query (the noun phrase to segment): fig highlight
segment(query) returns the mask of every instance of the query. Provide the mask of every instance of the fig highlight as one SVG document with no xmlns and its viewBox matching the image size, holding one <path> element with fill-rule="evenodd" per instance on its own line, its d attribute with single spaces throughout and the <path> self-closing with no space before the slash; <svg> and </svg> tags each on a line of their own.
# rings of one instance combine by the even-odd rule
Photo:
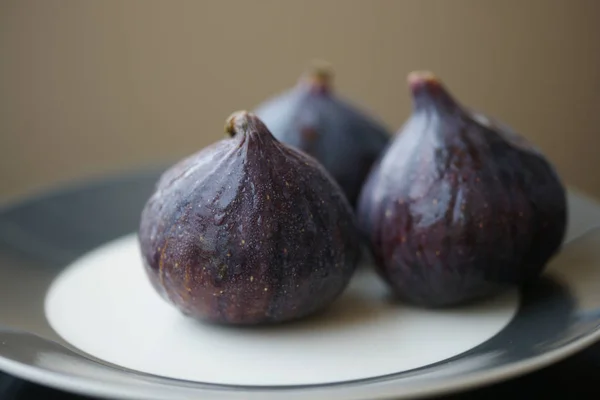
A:
<svg viewBox="0 0 600 400">
<path fill-rule="evenodd" d="M 359 240 L 352 209 L 336 182 L 316 160 L 276 140 L 256 115 L 244 111 L 235 113 L 227 120 L 225 130 L 230 136 L 182 160 L 163 173 L 142 212 L 139 233 L 139 241 L 146 272 L 153 286 L 163 298 L 185 314 L 196 319 L 225 324 L 261 324 L 282 322 L 307 316 L 328 306 L 342 293 L 354 272 L 359 256 Z"/>
<path fill-rule="evenodd" d="M 333 85 L 333 71 L 326 62 L 314 62 L 310 69 L 302 76 L 294 87 L 265 101 L 256 108 L 255 112 L 264 122 L 276 138 L 282 142 L 302 150 L 317 159 L 330 173 L 342 188 L 352 206 L 355 205 L 363 183 L 375 161 L 386 147 L 391 136 L 383 125 L 368 114 L 335 93 Z"/>
<path fill-rule="evenodd" d="M 359 225 L 370 240 L 378 271 L 399 298 L 409 303 L 426 307 L 454 306 L 494 295 L 510 287 L 515 287 L 537 278 L 544 270 L 547 263 L 559 250 L 565 235 L 567 219 L 566 190 L 552 165 L 535 146 L 506 126 L 458 103 L 436 76 L 429 72 L 412 72 L 407 78 L 413 102 L 413 111 L 371 173 L 361 193 L 358 209 Z"/>
</svg>

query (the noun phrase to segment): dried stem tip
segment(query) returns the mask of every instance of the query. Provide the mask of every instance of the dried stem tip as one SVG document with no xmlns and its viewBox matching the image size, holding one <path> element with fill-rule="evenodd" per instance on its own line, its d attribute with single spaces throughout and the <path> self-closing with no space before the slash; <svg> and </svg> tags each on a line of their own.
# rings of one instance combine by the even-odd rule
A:
<svg viewBox="0 0 600 400">
<path fill-rule="evenodd" d="M 439 110 L 444 110 L 448 111 L 452 110 L 456 111 L 460 106 L 453 98 L 451 94 L 447 91 L 441 80 L 432 73 L 428 71 L 414 71 L 409 74 L 407 78 L 409 88 L 412 94 L 414 106 L 417 108 L 428 107 L 433 107 Z"/>
<path fill-rule="evenodd" d="M 439 79 L 432 72 L 428 71 L 414 71 L 409 73 L 407 78 L 408 84 L 410 88 L 413 92 L 422 88 L 427 87 L 440 87 L 441 83 Z"/>
<path fill-rule="evenodd" d="M 267 135 L 272 137 L 271 133 L 263 122 L 253 113 L 245 110 L 241 110 L 233 113 L 228 117 L 225 126 L 225 131 L 231 138 L 240 135 L 250 135 L 259 134 L 263 136 Z"/>
<path fill-rule="evenodd" d="M 234 137 L 238 133 L 247 131 L 250 119 L 253 118 L 257 118 L 253 114 L 245 110 L 241 110 L 233 113 L 227 118 L 225 126 L 225 131 L 230 137 Z"/>
<path fill-rule="evenodd" d="M 324 89 L 330 89 L 332 85 L 334 73 L 331 64 L 325 61 L 319 60 L 313 60 L 304 76 L 305 81 L 314 86 Z"/>
</svg>

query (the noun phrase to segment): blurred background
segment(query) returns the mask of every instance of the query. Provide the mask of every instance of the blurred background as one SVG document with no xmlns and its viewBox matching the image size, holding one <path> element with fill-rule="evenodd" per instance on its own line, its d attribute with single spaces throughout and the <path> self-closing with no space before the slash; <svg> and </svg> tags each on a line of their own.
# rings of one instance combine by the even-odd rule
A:
<svg viewBox="0 0 600 400">
<path fill-rule="evenodd" d="M 224 120 L 233 110 L 251 109 L 264 99 L 294 85 L 308 62 L 314 58 L 326 59 L 335 66 L 337 92 L 370 111 L 394 132 L 410 114 L 410 102 L 405 82 L 408 71 L 427 68 L 437 73 L 460 100 L 505 122 L 538 145 L 546 153 L 567 183 L 600 198 L 600 48 L 600 0 L 420 0 L 188 1 L 118 0 L 88 1 L 64 0 L 0 0 L 0 199 L 6 200 L 59 184 L 175 160 L 223 137 Z"/>
</svg>

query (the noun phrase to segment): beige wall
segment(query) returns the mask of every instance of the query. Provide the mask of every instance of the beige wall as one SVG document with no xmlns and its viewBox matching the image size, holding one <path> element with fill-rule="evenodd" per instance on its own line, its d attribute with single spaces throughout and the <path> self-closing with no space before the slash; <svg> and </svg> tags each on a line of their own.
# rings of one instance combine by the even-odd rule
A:
<svg viewBox="0 0 600 400">
<path fill-rule="evenodd" d="M 314 57 L 324 57 L 336 66 L 338 90 L 372 110 L 391 128 L 397 129 L 411 110 L 404 79 L 409 70 L 427 68 L 437 72 L 460 99 L 503 120 L 534 141 L 548 154 L 566 181 L 600 197 L 600 22 L 600 1 L 569 0 L 337 1 L 115 1 L 1 0 L 0 5 L 0 197 L 5 198 L 64 181 L 180 157 L 222 137 L 223 120 L 235 109 L 254 107 L 260 100 L 294 83 L 306 62 Z"/>
</svg>

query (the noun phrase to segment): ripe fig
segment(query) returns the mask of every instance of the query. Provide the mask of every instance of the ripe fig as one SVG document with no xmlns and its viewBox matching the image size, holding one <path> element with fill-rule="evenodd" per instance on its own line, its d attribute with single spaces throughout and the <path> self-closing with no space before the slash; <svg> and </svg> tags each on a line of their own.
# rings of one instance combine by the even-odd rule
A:
<svg viewBox="0 0 600 400">
<path fill-rule="evenodd" d="M 355 269 L 359 255 L 359 240 L 352 210 L 339 186 L 316 160 L 276 140 L 256 116 L 247 112 L 233 113 L 226 123 L 226 131 L 230 136 L 182 160 L 163 173 L 142 212 L 139 233 L 139 240 L 146 272 L 152 284 L 161 296 L 185 314 L 197 319 L 226 324 L 250 324 L 273 323 L 300 318 L 316 312 L 333 302 L 347 285 Z"/>
<path fill-rule="evenodd" d="M 278 140 L 302 150 L 317 159 L 330 173 L 343 189 L 350 203 L 354 207 L 362 185 L 373 163 L 387 146 L 390 136 L 384 126 L 369 115 L 335 93 L 332 86 L 333 72 L 325 63 L 314 63 L 313 68 L 303 75 L 294 87 L 265 101 L 256 108 L 255 112 L 263 121 Z"/>
<path fill-rule="evenodd" d="M 413 101 L 413 113 L 397 135 L 370 175 L 361 194 L 358 212 L 360 225 L 370 239 L 380 273 L 400 299 L 419 306 L 432 307 L 452 306 L 490 296 L 510 287 L 518 286 L 539 276 L 552 256 L 559 250 L 565 233 L 567 217 L 566 191 L 553 167 L 540 150 L 509 128 L 458 103 L 437 78 L 429 72 L 414 72 L 407 77 Z"/>
</svg>

